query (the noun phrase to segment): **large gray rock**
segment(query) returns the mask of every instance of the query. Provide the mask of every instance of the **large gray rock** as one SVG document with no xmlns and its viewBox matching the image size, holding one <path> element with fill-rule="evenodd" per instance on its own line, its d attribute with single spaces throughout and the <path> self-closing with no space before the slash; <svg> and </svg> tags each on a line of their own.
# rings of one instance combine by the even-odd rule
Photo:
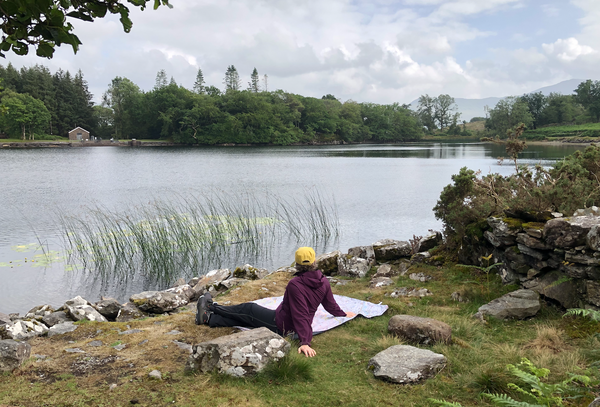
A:
<svg viewBox="0 0 600 407">
<path fill-rule="evenodd" d="M 157 314 L 168 312 L 180 307 L 188 304 L 189 302 L 188 298 L 182 295 L 163 291 L 146 291 L 141 293 L 132 295 L 129 300 L 136 305 L 140 310 Z"/>
<path fill-rule="evenodd" d="M 576 308 L 580 306 L 579 283 L 569 278 L 564 274 L 558 271 L 553 271 L 537 277 L 530 281 L 524 283 L 523 286 L 527 289 L 533 290 L 542 295 L 558 302 L 565 308 Z"/>
<path fill-rule="evenodd" d="M 587 301 L 591 304 L 595 306 L 600 307 L 600 283 L 596 281 L 585 281 L 586 293 Z"/>
<path fill-rule="evenodd" d="M 341 252 L 336 250 L 330 253 L 323 254 L 319 256 L 317 256 L 316 261 L 316 267 L 321 270 L 323 274 L 328 276 L 338 274 L 338 259 L 340 255 L 341 257 Z"/>
<path fill-rule="evenodd" d="M 268 362 L 282 358 L 290 351 L 290 344 L 280 336 L 265 328 L 255 329 L 221 337 L 205 342 L 193 346 L 193 352 L 186 363 L 186 371 L 193 371 L 210 372 L 215 371 L 238 377 L 246 376 L 258 372 L 263 369 Z"/>
<path fill-rule="evenodd" d="M 572 218 L 561 218 L 549 220 L 545 225 L 543 234 L 547 244 L 564 248 L 568 248 L 586 245 L 586 238 L 593 226 L 600 225 L 600 217 L 579 216 Z"/>
<path fill-rule="evenodd" d="M 361 258 L 357 257 L 353 257 L 349 255 L 338 255 L 338 274 L 342 276 L 349 276 L 361 278 L 365 277 L 371 267 L 371 263 L 366 259 Z"/>
<path fill-rule="evenodd" d="M 141 318 L 146 315 L 138 309 L 133 303 L 126 303 L 122 305 L 122 306 L 116 319 L 116 322 L 127 322 L 136 319 Z"/>
<path fill-rule="evenodd" d="M 24 361 L 30 357 L 31 351 L 31 346 L 25 342 L 19 342 L 9 339 L 7 340 L 0 340 L 0 372 L 11 372 L 20 366 Z"/>
<path fill-rule="evenodd" d="M 56 335 L 60 335 L 71 332 L 75 331 L 78 327 L 78 325 L 75 325 L 72 321 L 68 321 L 66 322 L 60 323 L 53 326 L 48 330 L 48 337 L 51 337 Z"/>
<path fill-rule="evenodd" d="M 109 320 L 115 320 L 121 308 L 121 304 L 117 300 L 113 298 L 104 298 L 101 300 L 94 304 L 94 308 L 102 315 Z"/>
<path fill-rule="evenodd" d="M 388 332 L 400 337 L 404 338 L 411 342 L 415 343 L 428 345 L 438 342 L 449 344 L 452 340 L 452 331 L 450 326 L 443 322 L 434 319 L 418 317 L 410 315 L 395 315 L 390 320 L 388 324 Z"/>
<path fill-rule="evenodd" d="M 576 210 L 573 215 L 574 217 L 581 216 L 589 216 L 591 217 L 596 216 L 600 216 L 600 209 L 596 206 L 592 206 L 592 207 L 581 209 Z"/>
<path fill-rule="evenodd" d="M 443 242 L 442 235 L 440 232 L 437 231 L 421 238 L 418 245 L 417 252 L 425 252 L 430 250 L 439 245 Z"/>
<path fill-rule="evenodd" d="M 374 266 L 376 263 L 375 253 L 372 245 L 367 246 L 359 246 L 348 249 L 348 255 L 352 257 L 356 257 L 360 258 L 365 259 L 369 262 L 370 266 Z"/>
<path fill-rule="evenodd" d="M 262 279 L 271 274 L 267 269 L 258 268 L 254 267 L 249 264 L 245 264 L 244 266 L 236 268 L 233 273 L 233 277 L 243 279 L 249 280 L 253 280 Z"/>
<path fill-rule="evenodd" d="M 600 265 L 600 253 L 595 253 L 592 255 L 590 255 L 576 252 L 576 253 L 565 252 L 565 260 L 568 262 L 577 263 L 587 265 Z"/>
<path fill-rule="evenodd" d="M 64 322 L 71 321 L 71 318 L 63 311 L 59 311 L 52 313 L 42 318 L 42 322 L 49 327 L 59 324 Z"/>
<path fill-rule="evenodd" d="M 588 407 L 600 407 L 600 397 L 596 398 L 593 402 L 592 400 L 592 404 L 591 402 Z"/>
<path fill-rule="evenodd" d="M 90 321 L 103 322 L 107 322 L 107 319 L 102 315 L 94 308 L 90 305 L 77 305 L 75 306 L 67 306 L 67 310 L 70 317 L 77 321 L 86 319 Z"/>
<path fill-rule="evenodd" d="M 532 290 L 520 289 L 505 295 L 490 302 L 480 307 L 478 311 L 480 314 L 494 317 L 500 319 L 523 319 L 534 316 L 540 310 L 541 306 L 538 293 Z"/>
<path fill-rule="evenodd" d="M 20 320 L 15 320 L 15 321 L 0 327 L 0 338 L 3 339 L 26 340 L 46 334 L 48 331 L 48 327 L 36 320 L 30 320 L 26 321 Z"/>
<path fill-rule="evenodd" d="M 434 376 L 438 372 L 445 367 L 447 360 L 443 355 L 434 353 L 434 352 L 406 345 L 395 345 L 375 355 L 369 362 L 368 367 L 373 370 L 375 377 L 396 383 L 405 384 L 409 384 L 416 383 Z"/>
<path fill-rule="evenodd" d="M 375 252 L 376 259 L 378 262 L 382 262 L 404 258 L 412 256 L 412 248 L 409 242 L 404 241 L 400 241 L 389 239 L 384 239 L 376 242 L 372 245 Z"/>
</svg>

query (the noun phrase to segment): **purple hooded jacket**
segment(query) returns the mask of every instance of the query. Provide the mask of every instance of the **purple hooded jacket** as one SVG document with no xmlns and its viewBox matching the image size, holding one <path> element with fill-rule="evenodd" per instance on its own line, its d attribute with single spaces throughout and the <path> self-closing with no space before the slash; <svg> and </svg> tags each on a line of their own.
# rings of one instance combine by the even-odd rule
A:
<svg viewBox="0 0 600 407">
<path fill-rule="evenodd" d="M 276 323 L 279 330 L 285 333 L 292 331 L 296 333 L 300 339 L 301 345 L 310 345 L 312 338 L 312 329 L 311 325 L 315 314 L 319 305 L 322 304 L 326 311 L 334 316 L 341 317 L 345 317 L 346 313 L 341 309 L 334 299 L 329 282 L 319 269 L 305 272 L 297 275 L 291 279 L 286 288 L 283 300 L 276 310 Z"/>
</svg>

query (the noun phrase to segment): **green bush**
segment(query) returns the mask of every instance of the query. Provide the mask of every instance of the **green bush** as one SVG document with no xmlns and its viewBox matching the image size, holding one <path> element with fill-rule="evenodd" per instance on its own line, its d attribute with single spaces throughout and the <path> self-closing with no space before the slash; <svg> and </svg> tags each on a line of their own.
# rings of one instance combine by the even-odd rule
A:
<svg viewBox="0 0 600 407">
<path fill-rule="evenodd" d="M 509 155 L 513 157 L 515 173 L 508 176 L 502 176 L 496 173 L 483 176 L 463 166 L 458 175 L 452 175 L 452 183 L 444 188 L 434 209 L 435 217 L 443 222 L 445 234 L 451 244 L 460 242 L 470 229 L 469 225 L 480 222 L 491 216 L 521 216 L 528 220 L 543 221 L 549 212 L 561 212 L 569 215 L 578 209 L 600 204 L 600 146 L 593 144 L 582 151 L 578 151 L 555 164 L 551 169 L 547 170 L 539 165 L 532 167 L 519 165 L 516 161 L 516 154 L 526 146 L 516 139 L 520 134 L 515 134 L 506 144 Z"/>
</svg>

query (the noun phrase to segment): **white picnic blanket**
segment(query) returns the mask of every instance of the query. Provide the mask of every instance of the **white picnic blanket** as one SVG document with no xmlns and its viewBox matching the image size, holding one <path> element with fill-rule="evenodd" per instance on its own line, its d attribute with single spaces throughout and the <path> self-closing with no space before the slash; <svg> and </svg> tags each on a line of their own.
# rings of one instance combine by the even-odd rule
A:
<svg viewBox="0 0 600 407">
<path fill-rule="evenodd" d="M 334 297 L 340 308 L 346 312 L 353 312 L 364 317 L 369 318 L 380 316 L 388 309 L 388 305 L 376 304 L 348 297 L 334 294 Z M 320 305 L 317 310 L 312 324 L 313 336 L 336 327 L 352 319 L 345 317 L 335 317 L 330 314 Z M 270 309 L 276 309 L 283 299 L 283 295 L 278 297 L 269 297 L 254 301 L 253 302 Z"/>
</svg>

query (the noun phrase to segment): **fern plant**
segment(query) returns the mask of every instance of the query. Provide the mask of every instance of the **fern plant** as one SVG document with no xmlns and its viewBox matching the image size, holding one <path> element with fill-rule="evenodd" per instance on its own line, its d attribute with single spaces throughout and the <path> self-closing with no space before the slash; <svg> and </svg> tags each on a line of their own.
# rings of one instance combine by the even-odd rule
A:
<svg viewBox="0 0 600 407">
<path fill-rule="evenodd" d="M 562 316 L 564 317 L 571 316 L 577 316 L 588 317 L 594 321 L 599 322 L 600 322 L 600 311 L 593 310 L 589 309 L 574 308 L 572 309 L 568 309 L 566 313 Z"/>
<path fill-rule="evenodd" d="M 482 393 L 483 396 L 489 398 L 496 406 L 511 407 L 559 407 L 564 406 L 563 402 L 570 392 L 574 390 L 576 386 L 576 382 L 585 386 L 590 385 L 591 381 L 590 377 L 583 375 L 577 375 L 569 373 L 569 378 L 558 383 L 550 384 L 543 381 L 549 375 L 550 371 L 544 368 L 538 368 L 531 363 L 527 358 L 523 358 L 519 364 L 515 365 L 509 364 L 507 368 L 511 374 L 519 379 L 524 383 L 528 385 L 529 389 L 525 388 L 513 383 L 509 383 L 508 387 L 521 394 L 531 401 L 518 401 L 505 394 L 498 394 Z M 458 403 L 454 403 L 436 399 L 429 399 L 433 404 L 445 407 L 463 407 Z"/>
</svg>

